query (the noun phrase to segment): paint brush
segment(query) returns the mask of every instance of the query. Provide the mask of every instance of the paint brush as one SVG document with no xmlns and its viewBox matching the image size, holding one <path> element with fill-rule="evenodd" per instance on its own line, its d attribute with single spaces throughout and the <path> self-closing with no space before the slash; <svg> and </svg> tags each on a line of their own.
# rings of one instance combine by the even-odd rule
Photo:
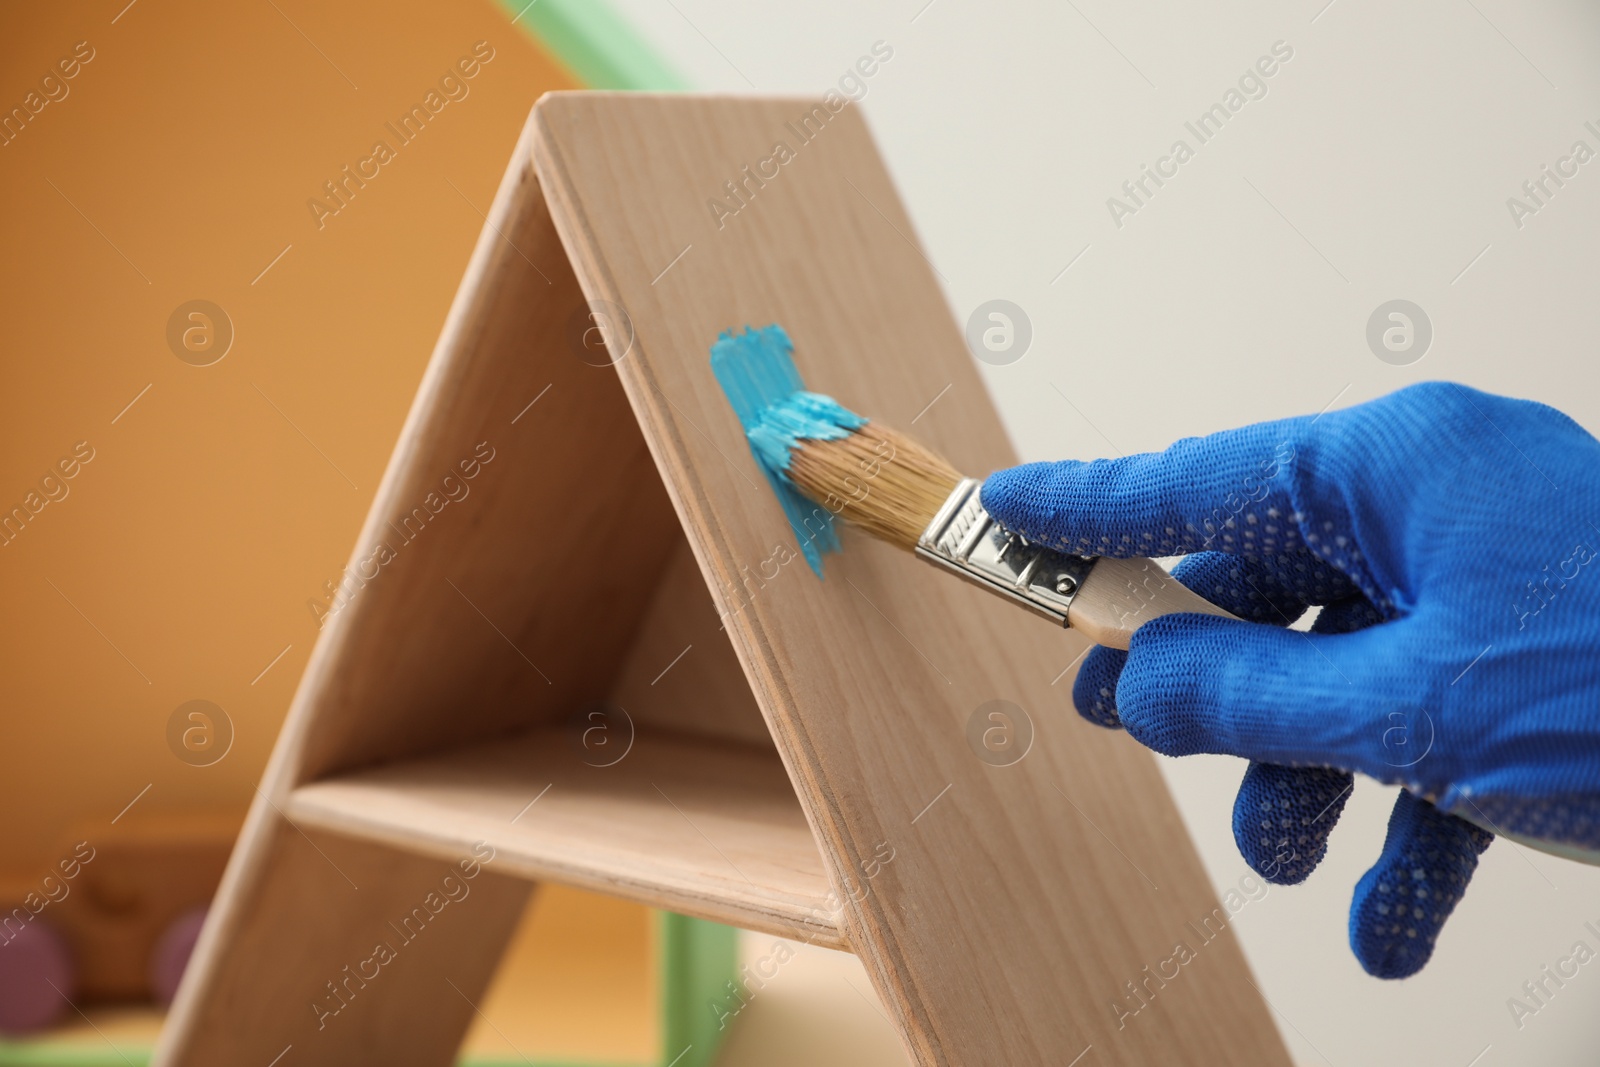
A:
<svg viewBox="0 0 1600 1067">
<path fill-rule="evenodd" d="M 792 358 L 792 343 L 780 326 L 723 335 L 712 349 L 712 368 L 740 419 L 754 456 L 778 494 L 808 560 L 820 577 L 822 553 L 839 549 L 831 521 L 835 515 L 874 536 L 1062 626 L 1079 630 L 1096 643 L 1126 649 L 1134 630 L 1149 619 L 1179 611 L 1233 617 L 1191 591 L 1148 558 L 1080 557 L 1033 543 L 994 520 L 981 505 L 979 480 L 964 476 L 944 458 L 908 436 L 852 412 L 827 396 L 805 390 Z"/>
</svg>

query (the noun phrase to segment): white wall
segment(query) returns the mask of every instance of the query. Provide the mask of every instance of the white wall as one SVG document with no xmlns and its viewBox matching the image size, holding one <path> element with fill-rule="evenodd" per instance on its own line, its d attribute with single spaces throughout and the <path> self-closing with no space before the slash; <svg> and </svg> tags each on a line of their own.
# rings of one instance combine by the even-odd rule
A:
<svg viewBox="0 0 1600 1067">
<path fill-rule="evenodd" d="M 1600 237 L 1600 160 L 1590 164 L 1519 230 L 1505 200 L 1579 138 L 1600 149 L 1584 120 L 1600 121 L 1600 10 L 1578 1 L 1520 5 L 1501 0 L 1235 2 L 1209 5 L 884 0 L 813 0 L 808 4 L 734 3 L 729 0 L 612 0 L 701 89 L 821 93 L 880 38 L 895 49 L 863 103 L 959 321 L 994 296 L 1021 304 L 1033 322 L 1033 349 L 1015 365 L 984 368 L 985 379 L 1024 458 L 1087 457 L 1160 448 L 1180 436 L 1372 398 L 1419 379 L 1447 378 L 1559 405 L 1592 429 L 1600 429 L 1595 352 L 1595 240 Z M 1585 920 L 1600 922 L 1600 872 L 1496 842 L 1423 975 L 1395 984 L 1365 977 L 1345 946 L 1346 912 L 1353 884 L 1378 853 L 1393 791 L 1361 781 L 1320 870 L 1304 887 L 1275 889 L 1236 920 L 1247 952 L 1297 1058 L 1307 1064 L 1592 1065 L 1600 1056 L 1600 962 L 1589 966 L 1519 1032 L 1505 1002 L 1581 937 Z M 1183 128 L 1280 39 L 1295 50 L 1267 87 L 1119 230 L 1105 201 L 1186 132 Z M 1164 767 L 1218 889 L 1246 873 L 1228 828 L 1240 761 L 1203 757 Z M 1436 329 L 1431 351 L 1411 367 L 1380 363 L 1365 344 L 1365 321 L 1378 304 L 1401 296 L 1422 305 Z"/>
</svg>

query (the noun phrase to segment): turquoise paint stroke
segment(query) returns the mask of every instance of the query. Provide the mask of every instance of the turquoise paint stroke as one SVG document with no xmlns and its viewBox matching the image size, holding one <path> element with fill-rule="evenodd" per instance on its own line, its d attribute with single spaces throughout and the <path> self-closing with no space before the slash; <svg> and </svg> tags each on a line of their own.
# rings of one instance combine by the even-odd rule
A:
<svg viewBox="0 0 1600 1067">
<path fill-rule="evenodd" d="M 803 555 L 818 578 L 822 577 L 822 554 L 840 551 L 832 513 L 804 497 L 794 488 L 787 475 L 791 454 L 802 440 L 834 440 L 850 435 L 868 422 L 827 396 L 807 391 L 792 358 L 793 343 L 781 326 L 775 324 L 758 329 L 747 326 L 742 334 L 725 330 L 711 348 L 711 369 L 744 428 L 751 451 L 773 489 L 796 536 Z"/>
</svg>

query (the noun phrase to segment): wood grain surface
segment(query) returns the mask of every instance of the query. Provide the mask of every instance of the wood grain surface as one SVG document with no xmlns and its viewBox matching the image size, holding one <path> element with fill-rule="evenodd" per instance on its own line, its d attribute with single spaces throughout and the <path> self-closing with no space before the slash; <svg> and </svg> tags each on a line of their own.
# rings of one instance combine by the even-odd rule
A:
<svg viewBox="0 0 1600 1067">
<path fill-rule="evenodd" d="M 1081 724 L 1066 706 L 1072 670 L 1085 644 L 849 530 L 822 583 L 808 572 L 707 368 L 707 349 L 720 329 L 781 321 L 795 338 L 802 372 L 851 407 L 909 426 L 967 471 L 986 472 L 1014 457 L 860 117 L 798 101 L 578 94 L 546 98 L 520 141 L 351 562 L 357 571 L 383 540 L 397 549 L 325 624 L 157 1051 L 158 1065 L 269 1062 L 291 1044 L 296 1063 L 447 1064 L 534 876 L 557 878 L 856 950 L 917 1064 L 1209 1063 L 1286 1064 L 1283 1050 L 1227 926 L 1200 940 L 1219 908 L 1150 756 L 1125 739 Z M 403 906 L 480 827 L 507 858 L 454 914 L 457 933 L 409 956 L 404 975 L 373 984 L 323 1031 L 307 998 L 361 951 L 371 923 Z M 608 698 L 639 708 L 638 747 L 604 779 L 558 766 L 572 717 Z M 484 443 L 495 452 L 470 478 L 471 492 L 434 511 L 428 500 Z M 780 139 L 790 150 L 760 187 L 742 169 L 771 159 Z M 1158 978 L 1181 941 L 1199 950 L 1175 977 Z M 433 512 L 417 537 L 391 540 L 419 506 Z M 814 921 L 825 879 L 843 910 Z M 775 765 L 755 725 L 757 712 L 780 755 Z M 552 790 L 518 817 L 529 800 L 541 775 Z M 737 212 L 724 182 L 747 182 Z"/>
<path fill-rule="evenodd" d="M 327 893 L 329 866 L 283 814 L 293 789 L 328 774 L 455 748 L 559 719 L 606 697 L 657 584 L 655 578 L 681 536 L 613 371 L 586 361 L 567 329 L 586 309 L 530 168 L 530 126 L 520 138 L 346 571 L 353 575 L 326 619 L 168 1019 L 154 1062 L 161 1067 L 270 1061 L 293 1042 L 296 1063 L 342 1064 L 367 1061 L 340 1040 L 294 1040 L 312 1014 L 308 994 L 351 958 L 371 918 L 401 903 L 384 889 Z M 468 982 L 488 978 L 517 920 L 529 884 L 511 878 L 491 901 L 463 911 L 450 955 L 408 962 L 417 982 L 384 981 L 349 1009 L 354 1016 L 391 1023 L 392 1039 L 371 1043 L 372 1062 L 450 1064 L 472 1013 L 440 999 L 439 961 L 447 961 Z M 384 884 L 437 874 L 443 865 L 420 833 L 406 852 L 331 836 L 324 852 L 347 846 L 389 872 L 372 880 Z M 630 569 L 592 565 L 626 553 Z M 368 1023 L 338 1027 L 344 1038 L 360 1034 Z"/>
<path fill-rule="evenodd" d="M 352 557 L 350 572 L 372 574 L 326 623 L 296 702 L 299 780 L 506 733 L 606 698 L 680 533 L 613 371 L 586 361 L 578 343 L 586 308 L 521 146 L 499 192 Z M 389 546 L 392 560 L 371 565 L 377 546 Z M 470 704 L 471 714 L 447 713 Z"/>
<path fill-rule="evenodd" d="M 635 641 L 619 671 L 609 700 L 625 710 L 641 729 L 660 727 L 675 731 L 736 740 L 772 750 L 773 742 L 691 551 L 680 534 L 664 569 Z"/>
<path fill-rule="evenodd" d="M 832 114 L 815 101 L 553 93 L 535 109 L 534 163 L 585 295 L 626 311 L 632 343 L 614 353 L 627 394 L 807 814 L 836 890 L 849 900 L 847 929 L 917 1064 L 941 1064 L 1101 1064 L 1287 1064 L 1287 1056 L 1229 929 L 1204 945 L 1137 1016 L 1119 1018 L 1116 1005 L 1218 906 L 1151 757 L 1124 738 L 1081 723 L 1068 707 L 1069 668 L 1084 644 L 849 530 L 822 583 L 795 557 L 773 566 L 793 537 L 706 365 L 709 346 L 722 329 L 781 322 L 791 334 L 806 382 L 854 409 L 909 427 L 967 471 L 987 472 L 1015 458 L 894 188 L 855 108 Z M 1011 743 L 996 751 L 980 743 L 993 701 L 1010 702 Z M 729 196 L 734 181 L 745 181 L 742 202 Z"/>
<path fill-rule="evenodd" d="M 472 855 L 471 849 L 448 859 L 420 856 L 340 836 L 296 829 L 274 813 L 246 831 L 251 857 L 260 861 L 253 878 L 234 885 L 227 900 L 227 925 L 218 927 L 205 959 L 197 947 L 152 1062 L 159 1064 L 269 1064 L 282 1055 L 281 1063 L 442 1065 L 451 1062 L 532 889 L 529 882 L 495 873 L 492 861 L 463 881 L 455 861 Z M 445 900 L 445 877 L 455 875 L 458 899 L 433 914 L 428 899 Z M 380 963 L 374 951 L 380 943 L 390 947 L 393 957 Z M 420 907 L 426 923 L 412 916 Z"/>
<path fill-rule="evenodd" d="M 286 811 L 297 823 L 431 853 L 447 860 L 466 854 L 480 839 L 495 847 L 495 870 L 576 885 L 671 910 L 837 948 L 846 947 L 815 843 L 777 756 L 768 750 L 654 733 L 585 750 L 572 730 L 546 730 L 304 786 L 292 793 Z"/>
</svg>

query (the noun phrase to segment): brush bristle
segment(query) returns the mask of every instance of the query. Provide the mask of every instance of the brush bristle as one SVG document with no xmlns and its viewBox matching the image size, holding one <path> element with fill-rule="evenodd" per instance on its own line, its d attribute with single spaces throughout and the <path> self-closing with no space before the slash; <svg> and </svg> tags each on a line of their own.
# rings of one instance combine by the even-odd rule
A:
<svg viewBox="0 0 1600 1067">
<path fill-rule="evenodd" d="M 847 435 L 831 439 L 801 439 L 791 449 L 786 475 L 793 485 L 813 501 L 878 538 L 910 551 L 963 476 L 945 459 L 909 437 L 870 421 Z"/>
<path fill-rule="evenodd" d="M 711 368 L 744 429 L 751 452 L 771 484 L 811 568 L 822 577 L 822 554 L 840 549 L 832 518 L 839 516 L 887 542 L 910 551 L 962 478 L 947 461 L 913 440 L 861 417 L 827 396 L 807 391 L 792 358 L 793 344 L 784 330 L 776 324 L 739 333 L 725 331 L 711 348 Z"/>
</svg>

